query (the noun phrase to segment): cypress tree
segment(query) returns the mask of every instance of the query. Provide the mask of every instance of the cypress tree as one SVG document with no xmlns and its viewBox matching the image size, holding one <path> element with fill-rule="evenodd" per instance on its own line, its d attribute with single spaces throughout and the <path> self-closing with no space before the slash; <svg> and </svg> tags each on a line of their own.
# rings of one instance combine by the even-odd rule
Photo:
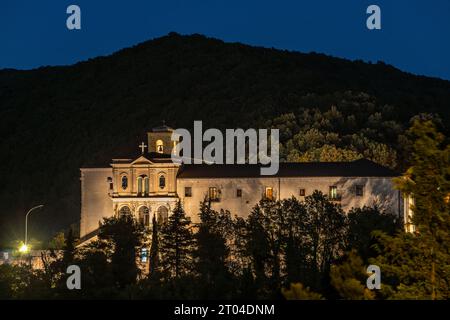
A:
<svg viewBox="0 0 450 320">
<path fill-rule="evenodd" d="M 156 220 L 156 215 L 153 215 L 152 222 L 152 241 L 150 251 L 150 276 L 153 276 L 159 269 L 159 250 L 158 229 L 158 224 Z"/>
<path fill-rule="evenodd" d="M 192 230 L 191 221 L 189 217 L 187 217 L 182 207 L 180 202 L 178 202 L 175 207 L 172 214 L 169 218 L 167 223 L 162 226 L 160 236 L 161 234 L 161 241 L 160 252 L 163 271 L 170 277 L 178 278 L 192 270 L 192 249 L 194 240 Z"/>
</svg>

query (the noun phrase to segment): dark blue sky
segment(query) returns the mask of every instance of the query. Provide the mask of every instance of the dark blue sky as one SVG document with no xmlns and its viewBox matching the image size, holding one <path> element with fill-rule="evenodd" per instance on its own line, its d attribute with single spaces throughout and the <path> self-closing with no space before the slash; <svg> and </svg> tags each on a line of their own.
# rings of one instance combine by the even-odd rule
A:
<svg viewBox="0 0 450 320">
<path fill-rule="evenodd" d="M 61 65 L 70 64 L 96 56 L 109 54 L 122 48 L 175 31 L 182 34 L 200 33 L 227 41 L 306 52 L 314 51 L 341 57 L 375 62 L 381 60 L 408 72 L 450 79 L 450 0 L 335 0 L 286 1 L 282 0 L 139 0 L 118 1 L 84 0 L 0 0 L 0 68 L 30 69 L 44 65 Z M 82 20 L 82 31 L 69 31 L 66 27 L 66 9 L 71 3 L 81 6 Z M 366 7 L 371 4 L 380 5 L 382 12 L 382 30 L 369 31 L 366 27 Z"/>
</svg>

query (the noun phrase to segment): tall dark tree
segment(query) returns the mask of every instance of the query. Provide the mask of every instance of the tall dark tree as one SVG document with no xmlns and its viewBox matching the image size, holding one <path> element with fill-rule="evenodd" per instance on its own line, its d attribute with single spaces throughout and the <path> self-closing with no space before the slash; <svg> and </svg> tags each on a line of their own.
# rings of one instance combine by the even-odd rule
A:
<svg viewBox="0 0 450 320">
<path fill-rule="evenodd" d="M 70 228 L 67 233 L 66 237 L 65 238 L 63 252 L 63 262 L 68 265 L 74 261 L 75 260 L 76 248 L 76 239 L 73 232 L 72 228 Z"/>
<path fill-rule="evenodd" d="M 64 244 L 62 250 L 62 255 L 61 259 L 58 259 L 53 263 L 54 267 L 50 269 L 57 273 L 59 277 L 56 286 L 59 295 L 61 295 L 64 297 L 76 297 L 78 294 L 77 290 L 73 290 L 68 292 L 66 285 L 67 276 L 66 271 L 69 265 L 77 264 L 76 256 L 77 252 L 76 245 L 76 239 L 73 233 L 73 229 L 69 228 L 67 232 L 64 240 Z"/>
<path fill-rule="evenodd" d="M 336 291 L 340 298 L 355 300 L 381 298 L 377 291 L 371 291 L 367 289 L 366 284 L 367 277 L 366 268 L 370 263 L 369 260 L 377 255 L 377 238 L 380 232 L 392 236 L 397 232 L 401 231 L 402 224 L 398 217 L 388 212 L 382 211 L 378 206 L 366 207 L 360 208 L 354 208 L 348 212 L 348 219 L 349 225 L 347 237 L 347 253 L 340 261 L 332 266 L 330 273 L 330 283 Z"/>
<path fill-rule="evenodd" d="M 113 251 L 113 245 L 111 242 L 103 240 L 96 240 L 83 246 L 79 251 L 80 258 L 78 264 L 82 271 L 81 284 L 82 289 L 80 293 L 83 298 L 101 298 L 103 299 L 116 297 L 118 293 L 117 282 L 111 266 L 111 258 Z"/>
<path fill-rule="evenodd" d="M 199 275 L 203 290 L 202 295 L 207 298 L 225 298 L 229 291 L 231 276 L 226 264 L 227 259 L 229 258 L 230 250 L 227 241 L 227 236 L 231 234 L 232 221 L 230 213 L 222 210 L 218 212 L 212 209 L 210 202 L 203 201 L 200 206 L 200 222 L 197 233 L 195 234 L 196 244 L 196 249 L 193 256 L 196 260 L 196 271 Z"/>
<path fill-rule="evenodd" d="M 151 277 L 158 273 L 159 269 L 159 242 L 158 227 L 159 227 L 156 219 L 156 215 L 153 215 L 152 222 L 152 233 L 150 253 L 150 257 L 149 261 L 150 265 L 149 271 Z"/>
<path fill-rule="evenodd" d="M 334 288 L 339 296 L 340 299 L 357 300 L 373 300 L 376 296 L 376 291 L 368 290 L 366 283 L 367 277 L 368 275 L 366 271 L 367 265 L 358 254 L 356 250 L 351 250 L 345 257 L 342 263 L 335 264 L 331 267 L 330 274 L 330 283 Z"/>
<path fill-rule="evenodd" d="M 104 241 L 109 243 L 112 245 L 111 262 L 112 273 L 119 288 L 123 288 L 127 286 L 135 283 L 140 270 L 137 264 L 138 254 L 143 244 L 144 232 L 143 226 L 137 222 L 131 214 L 125 214 L 118 217 L 104 218 L 104 219 L 100 227 L 98 237 L 100 241 Z"/>
<path fill-rule="evenodd" d="M 414 200 L 411 206 L 412 214 L 412 223 L 415 228 L 415 232 L 402 233 L 393 237 L 384 234 L 380 234 L 379 256 L 373 261 L 380 266 L 387 280 L 384 284 L 386 295 L 391 298 L 410 299 L 448 299 L 450 295 L 450 236 L 450 146 L 447 138 L 438 131 L 434 123 L 430 120 L 416 119 L 408 133 L 413 139 L 411 166 L 402 177 L 396 180 L 397 186 L 406 196 L 410 196 Z"/>
<path fill-rule="evenodd" d="M 347 243 L 349 250 L 355 250 L 365 263 L 369 257 L 374 257 L 376 253 L 373 248 L 373 246 L 376 242 L 373 232 L 377 230 L 384 232 L 389 235 L 394 235 L 396 231 L 399 231 L 402 225 L 401 218 L 388 212 L 383 211 L 377 206 L 368 207 L 364 206 L 363 208 L 353 208 L 348 213 L 348 221 L 349 225 Z"/>
<path fill-rule="evenodd" d="M 332 263 L 342 256 L 346 247 L 347 224 L 346 217 L 340 205 L 330 201 L 322 192 L 315 190 L 312 195 L 305 197 L 305 208 L 306 212 L 302 227 L 304 228 L 306 236 L 303 242 L 304 248 L 308 248 L 309 262 L 312 272 L 313 281 L 310 285 L 314 291 L 320 291 L 325 287 L 328 282 L 328 276 Z"/>
<path fill-rule="evenodd" d="M 164 273 L 169 277 L 173 277 L 178 278 L 192 271 L 192 254 L 194 239 L 190 218 L 186 216 L 180 202 L 177 202 L 172 214 L 170 215 L 167 223 L 162 226 L 160 234 L 161 238 L 160 247 L 162 266 Z"/>
<path fill-rule="evenodd" d="M 287 284 L 295 283 L 299 282 L 304 283 L 310 283 L 309 278 L 310 273 L 308 261 L 308 248 L 305 248 L 305 237 L 308 231 L 304 227 L 304 218 L 306 215 L 306 210 L 304 204 L 297 199 L 293 197 L 292 198 L 283 200 L 282 205 L 283 214 L 285 215 L 284 226 L 285 255 L 284 264 Z"/>
<path fill-rule="evenodd" d="M 262 290 L 260 294 L 265 295 L 279 291 L 281 283 L 281 258 L 283 243 L 283 231 L 284 219 L 280 202 L 266 199 L 262 199 L 253 209 L 246 222 L 247 232 L 247 250 L 251 260 L 255 274 L 257 286 Z"/>
</svg>

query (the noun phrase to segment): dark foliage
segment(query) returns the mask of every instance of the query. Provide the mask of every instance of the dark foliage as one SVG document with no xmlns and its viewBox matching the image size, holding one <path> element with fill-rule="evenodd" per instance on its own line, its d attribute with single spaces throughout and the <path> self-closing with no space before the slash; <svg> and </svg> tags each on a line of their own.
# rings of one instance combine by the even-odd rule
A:
<svg viewBox="0 0 450 320">
<path fill-rule="evenodd" d="M 161 258 L 164 262 L 161 266 L 164 277 L 169 278 L 178 278 L 188 274 L 192 267 L 192 255 L 194 240 L 193 232 L 190 218 L 186 216 L 186 215 L 179 201 L 175 207 L 166 224 L 162 225 L 160 236 L 160 250 Z"/>
</svg>

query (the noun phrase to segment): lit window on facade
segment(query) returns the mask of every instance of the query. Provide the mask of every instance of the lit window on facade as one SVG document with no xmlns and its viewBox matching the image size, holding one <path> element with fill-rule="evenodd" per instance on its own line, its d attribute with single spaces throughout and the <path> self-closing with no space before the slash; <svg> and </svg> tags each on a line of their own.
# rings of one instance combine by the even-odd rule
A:
<svg viewBox="0 0 450 320">
<path fill-rule="evenodd" d="M 150 222 L 150 219 L 149 208 L 145 206 L 144 206 L 139 209 L 139 221 L 142 225 L 147 226 L 149 226 Z"/>
<path fill-rule="evenodd" d="M 329 189 L 329 198 L 332 200 L 337 200 L 338 198 L 337 186 L 330 186 Z"/>
<path fill-rule="evenodd" d="M 168 219 L 168 209 L 164 206 L 160 206 L 157 211 L 157 220 L 158 224 L 162 224 L 167 223 Z"/>
<path fill-rule="evenodd" d="M 142 192 L 143 187 L 142 184 L 142 179 L 143 181 L 142 177 L 138 177 L 137 180 L 137 184 L 138 194 L 141 194 Z"/>
<path fill-rule="evenodd" d="M 142 248 L 141 251 L 141 261 L 142 263 L 146 263 L 148 260 L 148 252 L 147 248 Z"/>
<path fill-rule="evenodd" d="M 274 197 L 273 192 L 273 188 L 271 187 L 266 187 L 265 189 L 265 193 L 264 195 L 267 200 L 273 200 Z"/>
<path fill-rule="evenodd" d="M 148 194 L 149 192 L 149 180 L 147 176 L 144 175 L 137 178 L 138 192 L 138 194 L 142 195 L 143 194 Z"/>
<path fill-rule="evenodd" d="M 148 194 L 149 192 L 149 179 L 148 177 L 144 177 L 144 190 L 145 194 Z"/>
<path fill-rule="evenodd" d="M 123 206 L 119 211 L 119 216 L 121 217 L 126 215 L 130 215 L 131 213 L 131 211 L 129 207 L 127 206 Z"/>
<path fill-rule="evenodd" d="M 210 201 L 218 201 L 219 199 L 219 195 L 217 187 L 209 187 L 208 196 Z"/>
</svg>

